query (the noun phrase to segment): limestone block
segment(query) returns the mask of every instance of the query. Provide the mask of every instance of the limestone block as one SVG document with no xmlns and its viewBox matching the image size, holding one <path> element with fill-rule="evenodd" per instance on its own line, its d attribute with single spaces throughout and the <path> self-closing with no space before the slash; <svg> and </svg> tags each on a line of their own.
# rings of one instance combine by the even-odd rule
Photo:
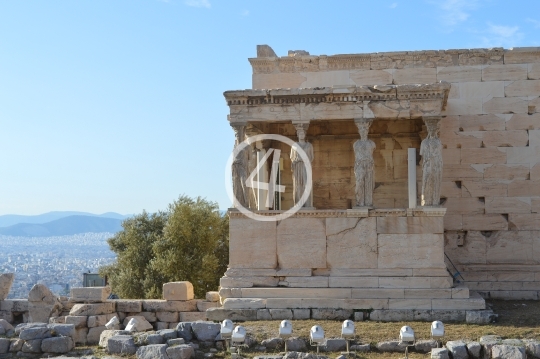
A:
<svg viewBox="0 0 540 359">
<path fill-rule="evenodd" d="M 482 131 L 482 139 L 484 146 L 489 147 L 495 146 L 500 147 L 521 147 L 526 146 L 529 140 L 529 136 L 526 130 L 507 130 L 505 131 Z"/>
<path fill-rule="evenodd" d="M 529 165 L 513 164 L 495 164 L 484 169 L 484 179 L 489 180 L 514 180 L 516 179 L 521 180 L 525 180 L 529 178 L 530 168 L 529 170 Z"/>
<path fill-rule="evenodd" d="M 469 164 L 451 165 L 443 165 L 443 181 L 460 181 L 466 178 L 483 178 L 483 171 L 479 170 L 480 169 L 475 168 Z"/>
<path fill-rule="evenodd" d="M 527 78 L 528 67 L 527 64 L 505 64 L 503 65 L 496 64 L 492 65 L 488 65 L 482 69 L 482 81 L 503 81 L 522 80 L 526 80 Z"/>
<path fill-rule="evenodd" d="M 257 221 L 246 218 L 231 218 L 229 228 L 229 267 L 234 268 L 275 268 L 277 264 L 276 248 L 276 222 L 271 221 L 267 222 Z"/>
<path fill-rule="evenodd" d="M 514 180 L 508 184 L 508 197 L 519 197 L 536 196 L 540 196 L 540 181 L 526 180 Z"/>
<path fill-rule="evenodd" d="M 257 320 L 257 310 L 253 309 L 229 309 L 231 310 L 220 308 L 210 308 L 206 313 L 209 320 L 216 321 L 222 321 L 225 319 L 229 319 L 233 321 L 248 321 Z"/>
<path fill-rule="evenodd" d="M 460 310 L 474 310 L 485 309 L 485 303 L 484 299 L 480 298 L 469 298 L 467 299 L 432 299 L 432 309 L 440 310 L 444 309 L 449 310 L 453 309 Z"/>
<path fill-rule="evenodd" d="M 212 302 L 204 301 L 200 301 L 198 302 L 197 303 L 197 307 L 198 311 L 203 312 L 210 308 L 220 307 L 220 306 L 219 302 Z"/>
<path fill-rule="evenodd" d="M 375 268 L 377 264 L 377 243 L 376 218 L 341 218 L 326 218 L 326 225 L 327 247 L 327 268 Z"/>
<path fill-rule="evenodd" d="M 206 313 L 208 312 L 182 312 L 180 313 L 179 314 L 179 320 L 182 322 L 192 322 L 202 320 L 210 319 Z M 215 308 L 212 308 L 208 310 L 211 310 Z"/>
<path fill-rule="evenodd" d="M 14 280 L 14 274 L 12 273 L 3 273 L 1 274 L 0 275 L 0 301 L 2 301 L 6 299 L 8 295 Z"/>
<path fill-rule="evenodd" d="M 462 181 L 462 197 L 481 197 L 498 196 L 502 197 L 507 195 L 507 184 L 496 181 L 491 181 L 475 179 L 470 179 Z"/>
<path fill-rule="evenodd" d="M 111 302 L 115 303 L 116 305 L 116 310 L 119 312 L 141 312 L 142 310 L 142 301 L 140 300 L 112 300 Z"/>
<path fill-rule="evenodd" d="M 206 301 L 209 302 L 219 302 L 219 293 L 216 291 L 208 291 L 210 292 L 206 292 Z"/>
<path fill-rule="evenodd" d="M 241 288 L 227 288 L 221 287 L 219 291 L 220 299 L 221 302 L 224 298 L 232 298 L 236 297 L 237 298 L 242 297 L 241 292 Z"/>
<path fill-rule="evenodd" d="M 528 101 L 527 97 L 494 97 L 494 98 L 484 101 L 482 107 L 483 113 L 490 114 L 528 113 Z"/>
<path fill-rule="evenodd" d="M 516 80 L 505 86 L 505 96 L 509 97 L 528 96 L 540 96 L 540 80 Z"/>
<path fill-rule="evenodd" d="M 452 98 L 447 99 L 447 105 L 444 114 L 449 116 L 458 115 L 475 115 L 483 113 L 483 109 L 482 102 L 477 99 L 471 98 L 457 98 L 459 99 Z"/>
<path fill-rule="evenodd" d="M 540 198 L 538 197 L 532 197 L 531 200 L 531 212 L 536 213 L 540 213 Z"/>
<path fill-rule="evenodd" d="M 528 79 L 535 80 L 536 80 L 540 79 L 540 64 L 536 63 L 532 63 L 528 64 Z"/>
<path fill-rule="evenodd" d="M 177 301 L 155 300 L 143 300 L 143 310 L 149 312 L 158 312 L 162 311 L 167 312 L 179 312 L 196 311 L 197 305 L 197 300 L 181 301 Z"/>
<path fill-rule="evenodd" d="M 430 217 L 425 216 L 421 217 L 376 217 L 377 225 L 377 234 L 411 234 L 434 233 L 443 233 L 443 217 Z M 375 219 L 374 217 L 369 219 Z"/>
<path fill-rule="evenodd" d="M 540 227 L 540 214 L 536 213 L 524 214 L 510 213 L 508 223 L 508 229 L 513 231 L 518 230 L 520 231 L 525 230 L 538 230 Z"/>
<path fill-rule="evenodd" d="M 135 344 L 132 335 L 115 335 L 117 336 L 110 337 L 107 342 L 107 354 L 135 354 L 137 350 L 137 346 Z"/>
<path fill-rule="evenodd" d="M 463 215 L 463 230 L 469 231 L 474 230 L 481 231 L 508 230 L 508 220 L 504 215 L 500 214 L 472 214 L 468 215 Z"/>
<path fill-rule="evenodd" d="M 442 234 L 378 234 L 378 241 L 379 248 L 378 265 L 379 268 L 412 268 L 431 267 L 436 268 L 444 265 L 444 240 Z M 381 277 L 379 283 L 383 279 Z"/>
<path fill-rule="evenodd" d="M 333 70 L 335 71 L 319 72 L 305 72 L 300 74 L 306 77 L 306 81 L 302 83 L 302 87 L 308 88 L 317 87 L 330 87 L 338 85 L 350 85 L 351 81 L 349 77 L 349 70 Z"/>
<path fill-rule="evenodd" d="M 281 281 L 279 283 L 280 286 L 283 286 L 295 288 L 327 288 L 329 285 L 329 278 L 321 276 L 315 276 L 313 277 L 286 277 Z"/>
<path fill-rule="evenodd" d="M 491 349 L 491 358 L 496 359 L 526 359 L 526 353 L 524 347 L 518 347 L 510 345 L 494 345 Z"/>
<path fill-rule="evenodd" d="M 277 253 L 279 266 L 282 268 L 326 268 L 326 239 L 325 220 L 320 218 L 288 218 L 280 222 L 277 228 Z"/>
<path fill-rule="evenodd" d="M 91 328 L 101 326 L 105 326 L 105 325 L 114 315 L 115 314 L 111 314 L 107 315 L 88 316 L 87 323 L 87 327 Z"/>
<path fill-rule="evenodd" d="M 506 121 L 505 119 L 493 114 L 478 114 L 466 116 L 468 115 L 459 116 L 457 121 L 458 123 L 458 128 L 454 128 L 451 130 L 455 131 L 457 130 L 466 132 L 473 131 L 502 131 L 506 130 Z M 511 116 L 510 114 L 505 116 Z"/>
<path fill-rule="evenodd" d="M 444 149 L 442 150 L 443 158 L 443 163 L 446 164 L 460 164 L 461 160 L 461 149 L 459 148 L 453 148 L 449 149 Z"/>
<path fill-rule="evenodd" d="M 345 288 L 349 287 L 360 288 L 374 288 L 378 287 L 378 277 L 329 277 L 329 287 L 334 288 Z"/>
<path fill-rule="evenodd" d="M 465 99 L 471 100 L 473 99 L 479 102 L 485 101 L 487 99 L 495 97 L 504 97 L 504 89 L 505 81 L 491 81 L 489 82 L 465 82 L 459 84 L 460 98 Z"/>
<path fill-rule="evenodd" d="M 410 309 L 406 310 L 376 310 L 371 311 L 369 318 L 374 321 L 388 322 L 413 321 L 413 310 Z"/>
<path fill-rule="evenodd" d="M 97 327 L 89 328 L 87 336 L 86 343 L 90 345 L 95 345 L 99 343 L 102 332 L 108 329 L 104 326 L 99 326 Z"/>
<path fill-rule="evenodd" d="M 417 299 L 452 298 L 452 289 L 409 289 L 405 288 L 404 291 L 404 299 Z M 431 301 L 429 304 L 430 308 L 412 308 L 415 309 L 431 309 Z M 401 309 L 399 308 L 393 308 L 390 305 L 390 309 Z"/>
<path fill-rule="evenodd" d="M 181 281 L 177 282 L 171 282 L 163 284 L 163 299 L 168 300 L 190 300 L 194 299 L 194 292 L 192 283 L 188 281 Z"/>
<path fill-rule="evenodd" d="M 414 268 L 413 270 L 413 274 L 411 274 L 415 277 L 443 277 L 448 275 L 447 269 L 446 268 L 442 268 L 438 267 L 440 268 Z"/>
<path fill-rule="evenodd" d="M 537 164 L 540 160 L 540 147 L 515 147 L 511 148 L 505 148 L 507 159 L 507 163 L 522 163 Z"/>
<path fill-rule="evenodd" d="M 379 278 L 379 288 L 430 288 L 431 284 L 429 277 L 384 277 Z"/>
<path fill-rule="evenodd" d="M 272 287 L 273 286 L 277 286 L 280 278 L 274 277 L 238 277 L 234 278 L 226 277 L 222 277 L 220 280 L 220 286 L 228 288 L 236 287 L 240 288 L 249 287 L 257 287 L 259 286 L 264 287 L 268 286 Z"/>
<path fill-rule="evenodd" d="M 110 287 L 82 287 L 80 288 L 71 288 L 71 300 L 74 302 L 105 302 L 111 293 Z"/>
<path fill-rule="evenodd" d="M 156 316 L 158 321 L 167 322 L 178 322 L 179 319 L 178 312 L 156 312 Z"/>
<path fill-rule="evenodd" d="M 260 309 L 266 307 L 266 299 L 242 298 L 226 298 L 223 304 L 223 309 Z"/>
<path fill-rule="evenodd" d="M 470 148 L 461 152 L 461 164 L 502 164 L 507 163 L 507 153 L 505 150 L 498 147 L 487 147 L 483 148 Z"/>
<path fill-rule="evenodd" d="M 460 182 L 456 183 L 456 181 L 443 181 L 441 184 L 441 197 L 443 198 L 456 197 L 461 197 L 462 193 L 462 191 L 460 187 Z"/>
<path fill-rule="evenodd" d="M 485 213 L 531 213 L 531 197 L 485 197 Z"/>
<path fill-rule="evenodd" d="M 470 294 L 469 295 L 469 290 L 467 287 L 463 286 L 459 286 L 451 289 L 452 297 L 454 299 L 458 299 L 469 298 Z"/>
<path fill-rule="evenodd" d="M 139 315 L 144 317 L 148 322 L 155 322 L 157 321 L 157 317 L 156 313 L 158 312 L 147 312 L 144 311 L 140 312 L 128 313 L 127 316 Z M 112 319 L 112 316 L 111 317 Z"/>
<path fill-rule="evenodd" d="M 115 311 L 115 302 L 105 302 L 107 303 L 91 304 L 75 304 L 70 312 L 70 316 L 87 316 L 107 314 L 114 313 Z"/>
<path fill-rule="evenodd" d="M 529 142 L 528 146 L 533 147 L 540 146 L 540 130 L 528 130 Z"/>
<path fill-rule="evenodd" d="M 449 131 L 441 133 L 440 137 L 443 147 L 451 149 L 458 148 L 468 149 L 471 148 L 480 148 L 482 145 L 482 140 L 478 136 L 477 131 L 462 132 Z"/>
<path fill-rule="evenodd" d="M 535 63 L 539 62 L 538 52 L 536 47 L 520 47 L 518 48 L 513 48 L 505 51 L 504 58 L 504 64 L 529 63 Z"/>
<path fill-rule="evenodd" d="M 335 309 L 325 308 L 323 309 L 312 309 L 311 312 L 312 319 L 319 320 L 342 320 L 347 319 L 353 316 L 353 311 L 344 309 Z M 331 339 L 326 339 L 326 343 L 333 340 Z M 346 345 L 346 342 L 342 339 L 339 340 L 343 340 L 343 345 Z M 327 348 L 324 348 L 325 351 L 331 351 Z M 335 339 L 338 340 L 340 339 Z"/>
<path fill-rule="evenodd" d="M 242 297 L 247 298 L 336 298 L 340 299 L 347 298 L 351 298 L 351 289 L 343 288 L 242 288 Z"/>
<path fill-rule="evenodd" d="M 445 81 L 453 83 L 456 82 L 467 82 L 476 81 L 480 82 L 482 75 L 482 65 L 475 65 L 473 66 L 459 66 L 437 67 L 437 81 Z"/>
<path fill-rule="evenodd" d="M 305 86 L 301 85 L 306 81 L 306 77 L 299 73 L 285 73 L 263 74 L 259 73 L 252 75 L 253 83 L 253 89 L 265 89 L 288 88 L 300 88 Z"/>
<path fill-rule="evenodd" d="M 350 78 L 354 84 L 359 85 L 381 85 L 392 84 L 392 76 L 391 72 L 383 70 L 350 70 Z"/>
<path fill-rule="evenodd" d="M 41 347 L 42 339 L 35 339 L 33 340 L 29 340 L 25 341 L 22 347 L 22 352 L 25 353 L 41 353 Z"/>
<path fill-rule="evenodd" d="M 460 215 L 446 214 L 444 217 L 444 229 L 447 231 L 462 230 L 463 226 L 462 221 L 463 223 L 463 215 L 459 214 Z"/>
<path fill-rule="evenodd" d="M 403 69 L 395 69 L 393 75 L 394 84 L 415 84 L 419 83 L 426 84 L 433 83 L 437 82 L 437 74 L 435 68 L 405 68 Z"/>
<path fill-rule="evenodd" d="M 271 269 L 249 268 L 228 268 L 226 272 L 225 271 L 225 276 L 232 277 L 249 277 L 253 276 L 260 277 L 268 276 L 272 277 L 277 276 L 277 269 Z"/>
<path fill-rule="evenodd" d="M 431 299 L 389 299 L 389 309 L 424 309 L 431 310 Z"/>
<path fill-rule="evenodd" d="M 351 294 L 353 299 L 367 299 L 380 298 L 384 299 L 389 298 L 404 298 L 404 288 L 352 288 Z"/>
<path fill-rule="evenodd" d="M 443 203 L 443 207 L 447 208 L 447 213 L 452 214 L 463 214 L 467 215 L 476 214 L 483 214 L 485 210 L 485 203 L 477 198 L 471 197 L 464 197 L 462 198 L 449 198 Z"/>
<path fill-rule="evenodd" d="M 65 323 L 68 324 L 72 324 L 74 325 L 76 329 L 85 328 L 87 327 L 87 316 L 66 316 Z"/>
<path fill-rule="evenodd" d="M 510 119 L 506 123 L 506 128 L 509 130 L 519 130 L 536 129 L 540 129 L 540 113 L 535 113 L 531 115 L 525 114 L 513 114 Z"/>
</svg>

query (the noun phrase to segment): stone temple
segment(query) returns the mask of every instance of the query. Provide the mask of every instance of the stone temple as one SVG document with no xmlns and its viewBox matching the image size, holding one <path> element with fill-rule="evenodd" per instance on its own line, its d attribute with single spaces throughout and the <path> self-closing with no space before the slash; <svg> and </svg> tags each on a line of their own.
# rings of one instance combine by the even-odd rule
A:
<svg viewBox="0 0 540 359">
<path fill-rule="evenodd" d="M 447 311 L 465 315 L 466 311 L 485 309 L 484 298 L 538 299 L 540 284 L 540 48 L 497 48 L 314 56 L 305 51 L 289 51 L 288 56 L 278 57 L 268 45 L 257 46 L 257 58 L 249 58 L 253 71 L 253 88 L 223 93 L 230 110 L 228 119 L 236 135 L 236 146 L 254 135 L 277 134 L 293 140 L 308 156 L 301 158 L 285 144 L 274 140 L 254 141 L 237 153 L 232 165 L 235 203 L 259 215 L 272 216 L 303 205 L 292 217 L 278 221 L 256 221 L 234 208 L 230 210 L 230 266 L 221 281 L 220 294 L 223 307 L 209 312 L 209 317 L 272 317 L 272 313 L 292 312 L 297 319 L 329 308 L 380 313 L 401 313 L 403 318 L 429 317 Z M 286 188 L 267 202 L 267 192 L 247 186 L 248 176 L 255 171 L 259 180 Z M 312 190 L 301 204 L 300 195 L 306 191 L 306 172 L 297 170 L 309 160 L 312 170 Z M 262 164 L 265 153 L 275 157 Z"/>
</svg>

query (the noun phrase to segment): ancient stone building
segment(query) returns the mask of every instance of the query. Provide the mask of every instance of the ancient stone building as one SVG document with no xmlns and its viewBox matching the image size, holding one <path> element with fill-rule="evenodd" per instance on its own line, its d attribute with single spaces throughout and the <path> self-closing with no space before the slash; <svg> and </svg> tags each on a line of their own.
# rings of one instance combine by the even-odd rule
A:
<svg viewBox="0 0 540 359">
<path fill-rule="evenodd" d="M 325 307 L 317 304 L 298 305 L 298 301 L 274 301 L 271 297 L 317 298 L 343 300 L 342 308 L 357 308 L 362 302 L 350 303 L 352 299 L 362 299 L 368 309 L 482 309 L 484 304 L 474 293 L 493 298 L 538 299 L 540 285 L 540 48 L 448 50 L 313 56 L 305 51 L 291 51 L 288 56 L 278 57 L 270 47 L 258 46 L 258 57 L 249 59 L 253 69 L 253 89 L 224 93 L 230 109 L 229 122 L 237 129 L 237 143 L 255 134 L 280 134 L 298 142 L 301 130 L 312 149 L 312 204 L 282 222 L 257 222 L 231 210 L 231 243 L 230 268 L 222 282 L 222 299 L 231 298 L 229 307 L 245 308 L 239 298 L 263 298 L 259 308 L 274 308 Z M 245 149 L 246 174 L 252 170 L 253 153 L 270 148 L 281 148 L 280 185 L 294 187 L 291 157 L 283 144 L 267 141 Z M 409 208 L 408 173 L 408 151 L 411 147 L 416 149 L 417 209 Z M 270 209 L 288 210 L 295 204 L 292 191 L 285 191 Z M 425 161 L 438 145 L 442 151 L 442 175 Z M 423 202 L 423 188 L 429 189 L 428 177 L 438 185 L 429 195 L 439 203 Z M 446 270 L 452 260 L 464 279 L 454 283 Z M 365 204 L 358 196 L 359 182 L 373 192 Z M 246 206 L 257 209 L 257 195 L 246 192 Z M 368 142 L 354 144 L 361 139 L 362 126 L 369 128 Z M 370 166 L 360 164 L 367 159 Z"/>
</svg>

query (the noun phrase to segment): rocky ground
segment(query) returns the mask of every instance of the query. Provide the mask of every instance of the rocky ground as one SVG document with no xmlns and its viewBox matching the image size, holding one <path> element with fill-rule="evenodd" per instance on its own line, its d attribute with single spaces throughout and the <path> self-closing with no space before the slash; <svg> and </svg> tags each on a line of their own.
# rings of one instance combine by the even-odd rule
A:
<svg viewBox="0 0 540 359">
<path fill-rule="evenodd" d="M 540 302 L 534 301 L 490 301 L 489 305 L 499 316 L 497 322 L 487 325 L 453 324 L 447 322 L 445 327 L 446 333 L 443 341 L 449 348 L 453 343 L 456 347 L 463 346 L 459 341 L 470 342 L 480 341 L 481 336 L 492 335 L 500 336 L 499 344 L 514 343 L 508 339 L 524 339 L 524 342 L 516 342 L 517 345 L 526 345 L 527 340 L 540 340 Z M 352 347 L 357 350 L 357 358 L 403 358 L 402 348 L 395 347 L 395 342 L 399 335 L 399 329 L 404 325 L 410 325 L 415 331 L 417 340 L 425 340 L 409 354 L 409 358 L 430 358 L 429 350 L 434 344 L 430 339 L 430 323 L 422 322 L 409 322 L 381 323 L 367 321 L 355 323 L 357 336 L 356 344 L 361 346 Z M 245 327 L 250 338 L 250 347 L 242 349 L 241 356 L 246 357 L 284 355 L 283 343 L 278 340 L 267 340 L 277 337 L 279 321 L 260 321 L 256 322 L 235 323 Z M 315 347 L 310 347 L 308 337 L 310 327 L 316 324 L 323 326 L 327 338 L 340 338 L 341 321 L 308 321 L 292 321 L 294 333 L 299 339 L 295 343 L 300 346 L 295 348 L 288 347 L 289 351 L 295 350 L 300 353 L 288 353 L 285 359 L 315 359 L 315 356 L 301 353 L 315 353 Z M 229 359 L 232 355 L 224 351 L 220 342 L 195 342 L 194 353 L 197 358 L 204 359 L 217 358 Z M 98 346 L 90 347 L 76 347 L 64 357 L 93 358 L 137 358 L 137 355 L 125 356 L 110 356 L 105 349 Z M 329 358 L 335 358 L 339 357 L 344 344 L 340 341 L 330 342 L 326 348 L 322 348 L 320 355 Z M 0 354 L 0 359 L 10 358 L 9 354 Z"/>
</svg>

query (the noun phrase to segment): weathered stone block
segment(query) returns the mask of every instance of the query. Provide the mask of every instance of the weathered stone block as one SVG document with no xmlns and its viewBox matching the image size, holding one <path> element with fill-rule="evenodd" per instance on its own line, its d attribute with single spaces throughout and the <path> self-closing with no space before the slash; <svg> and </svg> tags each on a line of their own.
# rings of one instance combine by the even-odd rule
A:
<svg viewBox="0 0 540 359">
<path fill-rule="evenodd" d="M 158 321 L 167 322 L 178 322 L 179 318 L 178 312 L 156 312 L 156 316 Z"/>
<path fill-rule="evenodd" d="M 288 218 L 280 222 L 277 228 L 277 247 L 278 263 L 281 268 L 326 268 L 326 239 L 325 220 L 318 218 Z M 297 253 L 302 253 L 301 257 Z"/>
<path fill-rule="evenodd" d="M 184 344 L 176 346 L 166 348 L 166 353 L 169 359 L 189 359 L 193 357 L 195 357 L 195 353 L 194 348 L 190 345 Z"/>
<path fill-rule="evenodd" d="M 527 78 L 528 67 L 527 64 L 508 64 L 500 65 L 488 65 L 482 69 L 482 81 L 503 81 L 522 80 L 526 80 Z"/>
<path fill-rule="evenodd" d="M 378 234 L 378 241 L 379 250 L 378 261 L 378 268 L 416 268 L 427 267 L 436 268 L 444 265 L 444 239 L 442 234 Z"/>
<path fill-rule="evenodd" d="M 463 215 L 463 230 L 472 231 L 485 231 L 508 230 L 508 221 L 506 217 L 501 214 L 473 214 L 469 215 Z"/>
<path fill-rule="evenodd" d="M 179 320 L 182 322 L 189 322 L 203 320 L 209 319 L 206 313 L 207 312 L 182 312 L 180 313 L 179 314 Z M 220 309 L 222 308 L 217 308 Z"/>
<path fill-rule="evenodd" d="M 443 217 L 432 217 L 423 216 L 419 217 L 376 217 L 377 225 L 377 234 L 412 234 L 435 233 L 443 233 Z"/>
<path fill-rule="evenodd" d="M 149 312 L 190 312 L 197 311 L 197 300 L 181 301 L 153 300 L 143 300 L 143 310 Z"/>
<path fill-rule="evenodd" d="M 206 293 L 206 301 L 209 302 L 219 302 L 219 293 L 215 291 L 210 291 Z"/>
<path fill-rule="evenodd" d="M 35 339 L 31 340 L 27 340 L 23 343 L 22 350 L 23 353 L 41 353 L 41 347 L 42 339 Z"/>
<path fill-rule="evenodd" d="M 91 304 L 75 304 L 70 312 L 70 316 L 89 316 L 106 314 L 115 313 L 115 302 L 105 302 L 107 303 Z"/>
<path fill-rule="evenodd" d="M 389 310 L 398 309 L 422 309 L 431 310 L 431 299 L 421 299 L 389 299 Z"/>
<path fill-rule="evenodd" d="M 131 335 L 117 335 L 110 337 L 107 341 L 107 352 L 110 354 L 136 354 L 137 348 Z"/>
<path fill-rule="evenodd" d="M 3 273 L 1 274 L 0 275 L 0 301 L 2 301 L 6 299 L 8 295 L 14 280 L 14 274 L 12 273 Z"/>
<path fill-rule="evenodd" d="M 488 213 L 531 213 L 531 197 L 485 197 L 485 212 Z"/>
<path fill-rule="evenodd" d="M 526 114 L 528 111 L 528 101 L 527 97 L 497 97 L 486 100 L 483 104 L 483 113 L 488 114 L 515 114 L 519 113 Z"/>
<path fill-rule="evenodd" d="M 232 268 L 275 268 L 277 264 L 276 240 L 277 226 L 276 222 L 263 222 L 245 218 L 231 218 L 229 228 L 229 266 Z"/>
<path fill-rule="evenodd" d="M 480 82 L 482 74 L 482 65 L 476 65 L 472 66 L 459 66 L 437 67 L 437 81 L 445 81 L 454 83 L 457 82 L 467 82 L 476 81 Z"/>
<path fill-rule="evenodd" d="M 540 96 L 540 80 L 516 80 L 505 86 L 505 97 L 531 96 Z"/>
<path fill-rule="evenodd" d="M 431 352 L 431 359 L 449 359 L 449 353 L 447 348 L 433 348 Z"/>
<path fill-rule="evenodd" d="M 136 354 L 138 359 L 170 359 L 166 351 L 168 347 L 166 344 L 151 344 L 153 345 L 142 346 L 137 349 Z"/>
<path fill-rule="evenodd" d="M 369 288 L 378 287 L 378 277 L 329 277 L 329 287 L 334 288 L 345 288 L 349 287 L 358 288 Z"/>
<path fill-rule="evenodd" d="M 311 310 L 309 309 L 292 309 L 293 315 L 293 319 L 296 320 L 306 320 L 310 319 L 311 315 Z"/>
<path fill-rule="evenodd" d="M 406 68 L 404 69 L 398 69 L 394 70 L 393 77 L 393 83 L 397 84 L 428 83 L 433 83 L 437 81 L 437 74 L 435 68 Z"/>
<path fill-rule="evenodd" d="M 376 217 L 369 218 L 326 218 L 326 225 L 327 247 L 327 257 L 326 259 L 328 268 L 376 268 L 377 264 L 377 244 Z"/>
<path fill-rule="evenodd" d="M 87 316 L 66 316 L 65 322 L 67 323 L 65 324 L 73 324 L 76 329 L 83 328 L 87 327 Z"/>
<path fill-rule="evenodd" d="M 226 298 L 223 304 L 223 309 L 260 309 L 266 307 L 266 299 L 242 298 Z"/>
<path fill-rule="evenodd" d="M 166 300 L 181 301 L 194 299 L 194 292 L 192 283 L 185 281 L 178 282 L 171 282 L 163 284 L 163 298 Z"/>
<path fill-rule="evenodd" d="M 203 312 L 210 308 L 213 308 L 220 307 L 220 306 L 219 302 L 197 301 L 197 310 Z"/>
<path fill-rule="evenodd" d="M 116 305 L 116 310 L 119 312 L 141 312 L 142 310 L 142 301 L 140 300 L 112 300 L 111 302 L 115 303 Z"/>
<path fill-rule="evenodd" d="M 321 309 L 312 309 L 311 311 L 312 319 L 321 320 L 343 320 L 351 318 L 355 312 L 351 309 L 329 309 L 323 308 Z"/>
<path fill-rule="evenodd" d="M 199 341 L 213 341 L 220 332 L 221 327 L 219 323 L 207 322 L 193 322 L 192 325 L 192 329 L 195 336 Z"/>
<path fill-rule="evenodd" d="M 110 287 L 83 287 L 79 288 L 71 288 L 71 300 L 75 302 L 105 302 L 111 293 Z"/>
<path fill-rule="evenodd" d="M 278 284 L 282 286 L 297 288 L 327 288 L 329 285 L 329 278 L 321 276 L 315 276 L 311 277 L 286 277 L 281 281 Z"/>
<path fill-rule="evenodd" d="M 526 359 L 526 355 L 524 347 L 519 347 L 508 345 L 494 345 L 491 349 L 491 359 Z"/>
</svg>

